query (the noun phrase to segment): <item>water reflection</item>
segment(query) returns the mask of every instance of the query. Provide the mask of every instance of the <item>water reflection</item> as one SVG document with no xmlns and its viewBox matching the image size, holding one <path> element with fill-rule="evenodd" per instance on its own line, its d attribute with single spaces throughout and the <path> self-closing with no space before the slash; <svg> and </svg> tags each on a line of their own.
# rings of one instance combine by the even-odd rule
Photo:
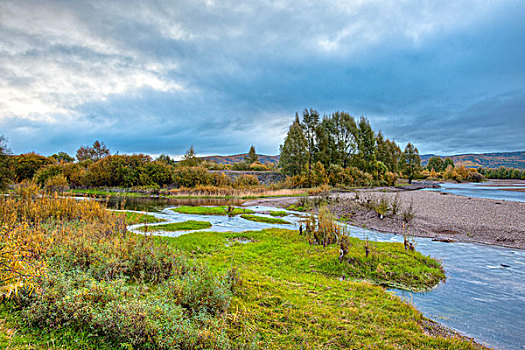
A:
<svg viewBox="0 0 525 350">
<path fill-rule="evenodd" d="M 113 196 L 112 197 L 102 198 L 99 200 L 107 203 L 107 207 L 111 209 L 142 211 L 153 212 L 162 212 L 164 208 L 168 207 L 183 206 L 218 206 L 231 205 L 238 206 L 242 204 L 244 200 L 233 198 L 229 199 L 217 198 L 143 198 L 135 197 Z"/>
</svg>

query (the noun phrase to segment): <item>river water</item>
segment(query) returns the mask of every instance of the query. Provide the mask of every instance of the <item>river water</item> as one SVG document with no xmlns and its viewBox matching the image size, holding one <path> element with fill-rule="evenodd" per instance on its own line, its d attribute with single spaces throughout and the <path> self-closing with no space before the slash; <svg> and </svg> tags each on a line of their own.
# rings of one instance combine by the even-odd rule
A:
<svg viewBox="0 0 525 350">
<path fill-rule="evenodd" d="M 481 183 L 444 183 L 440 184 L 441 187 L 436 189 L 432 188 L 426 189 L 424 190 L 449 193 L 463 196 L 481 198 L 512 201 L 525 202 L 525 192 L 517 191 L 511 191 L 518 189 L 525 189 L 525 182 L 517 182 L 517 185 L 511 185 L 512 181 L 507 184 L 499 182 L 497 183 L 493 182 Z"/>
<path fill-rule="evenodd" d="M 427 238 L 415 237 L 416 249 L 422 253 L 441 260 L 448 280 L 427 293 L 415 293 L 396 290 L 392 291 L 412 304 L 426 316 L 493 348 L 500 349 L 525 349 L 525 251 L 470 243 L 451 243 L 437 242 Z M 205 231 L 238 231 L 258 230 L 273 227 L 296 229 L 300 213 L 288 211 L 290 215 L 283 218 L 293 223 L 292 225 L 275 225 L 244 220 L 240 217 L 190 215 L 178 214 L 159 204 L 153 205 L 151 201 L 137 200 L 126 203 L 126 208 L 153 211 L 153 215 L 165 219 L 170 222 L 178 222 L 188 220 L 200 220 L 210 222 L 213 226 Z M 351 226 L 349 231 L 352 236 L 373 241 L 402 242 L 404 237 Z M 247 207 L 257 212 L 263 212 L 277 209 L 261 206 Z M 161 233 L 170 236 L 177 236 L 188 232 Z M 137 225 L 129 228 L 136 229 Z"/>
</svg>

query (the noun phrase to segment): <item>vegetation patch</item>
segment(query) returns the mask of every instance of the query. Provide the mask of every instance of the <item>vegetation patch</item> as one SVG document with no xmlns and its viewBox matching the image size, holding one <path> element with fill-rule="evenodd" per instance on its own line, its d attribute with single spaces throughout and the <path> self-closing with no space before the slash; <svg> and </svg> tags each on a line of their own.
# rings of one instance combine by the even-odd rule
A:
<svg viewBox="0 0 525 350">
<path fill-rule="evenodd" d="M 270 211 L 270 215 L 272 216 L 276 216 L 280 217 L 287 216 L 290 214 L 285 211 Z"/>
<path fill-rule="evenodd" d="M 255 215 L 246 214 L 242 214 L 241 217 L 244 219 L 256 222 L 260 222 L 274 224 L 291 224 L 291 223 L 287 221 L 280 218 L 273 218 Z"/>
<path fill-rule="evenodd" d="M 188 220 L 188 221 L 158 225 L 150 226 L 143 226 L 138 228 L 139 231 L 147 232 L 148 231 L 176 231 L 197 230 L 206 229 L 212 227 L 211 223 L 203 221 Z"/>
<path fill-rule="evenodd" d="M 125 221 L 127 225 L 131 225 L 149 223 L 155 223 L 164 221 L 166 220 L 161 219 L 149 214 L 147 214 L 135 212 L 126 211 L 125 213 L 120 215 L 125 215 Z"/>
<path fill-rule="evenodd" d="M 473 349 L 477 346 L 460 339 L 429 335 L 424 329 L 424 320 L 420 312 L 377 284 L 417 290 L 431 287 L 444 278 L 439 262 L 412 251 L 405 251 L 402 244 L 374 243 L 352 239 L 346 241 L 347 251 L 341 260 L 339 244 L 318 245 L 307 231 L 301 236 L 297 230 L 272 229 L 252 232 L 193 232 L 176 238 L 136 235 L 126 231 L 124 216 L 107 210 L 94 201 L 77 201 L 67 198 L 42 196 L 30 185 L 16 190 L 11 197 L 0 197 L 0 268 L 1 292 L 4 302 L 0 307 L 0 348 L 119 349 L 285 349 L 400 348 L 423 349 L 434 348 Z"/>
<path fill-rule="evenodd" d="M 229 215 L 233 216 L 241 214 L 252 214 L 255 212 L 249 209 L 233 207 L 223 206 L 217 206 L 213 207 L 205 206 L 181 206 L 176 208 L 170 209 L 178 213 L 186 214 L 201 215 Z"/>
</svg>

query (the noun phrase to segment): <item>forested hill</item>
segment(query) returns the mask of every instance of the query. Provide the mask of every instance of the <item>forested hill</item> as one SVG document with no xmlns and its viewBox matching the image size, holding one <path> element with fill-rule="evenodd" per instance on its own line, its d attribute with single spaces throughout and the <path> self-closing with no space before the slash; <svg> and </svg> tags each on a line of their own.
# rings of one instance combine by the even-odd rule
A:
<svg viewBox="0 0 525 350">
<path fill-rule="evenodd" d="M 450 157 L 456 165 L 463 165 L 467 167 L 480 167 L 498 168 L 501 166 L 521 169 L 525 169 L 525 151 L 518 152 L 504 152 L 494 153 L 472 154 L 467 154 L 448 156 L 439 156 L 442 158 Z M 230 164 L 242 162 L 247 153 L 227 156 L 221 156 L 217 155 L 213 156 L 201 157 L 202 159 L 214 162 L 220 164 Z M 268 163 L 277 164 L 279 160 L 279 155 L 274 156 L 258 154 L 259 160 L 263 163 Z M 433 154 L 421 155 L 421 162 L 424 167 L 427 163 L 429 158 L 435 155 Z"/>
<path fill-rule="evenodd" d="M 504 152 L 494 153 L 472 154 L 467 154 L 448 156 L 438 156 L 442 158 L 450 157 L 457 166 L 463 165 L 466 167 L 479 167 L 498 168 L 501 166 L 520 169 L 525 169 L 525 151 L 521 151 L 519 152 Z M 421 155 L 421 162 L 424 167 L 426 165 L 430 157 L 435 156 L 434 154 Z"/>
<path fill-rule="evenodd" d="M 242 154 L 233 155 L 227 156 L 221 156 L 217 155 L 213 156 L 199 157 L 202 159 L 208 161 L 214 162 L 220 164 L 229 164 L 238 163 L 243 161 L 247 155 L 247 152 Z M 279 160 L 279 155 L 273 156 L 258 154 L 259 161 L 264 164 L 277 164 Z"/>
</svg>

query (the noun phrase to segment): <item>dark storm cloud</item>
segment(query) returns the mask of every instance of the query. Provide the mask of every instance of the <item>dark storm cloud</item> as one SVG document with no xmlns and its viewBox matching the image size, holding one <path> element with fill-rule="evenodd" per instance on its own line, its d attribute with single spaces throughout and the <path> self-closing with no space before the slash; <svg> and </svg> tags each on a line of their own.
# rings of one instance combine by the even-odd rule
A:
<svg viewBox="0 0 525 350">
<path fill-rule="evenodd" d="M 5 134 L 14 152 L 37 151 L 49 154 L 63 149 L 72 153 L 79 145 L 92 143 L 96 139 L 104 140 L 113 151 L 182 154 L 192 143 L 200 154 L 243 152 L 253 143 L 259 152 L 275 154 L 295 113 L 309 106 L 325 113 L 343 109 L 357 116 L 364 115 L 387 136 L 403 143 L 413 141 L 423 153 L 458 153 L 525 149 L 525 81 L 524 8 L 521 2 L 489 3 L 478 1 L 463 1 L 455 3 L 378 1 L 350 3 L 346 1 L 258 2 L 209 1 L 108 2 L 104 1 L 57 1 L 51 2 L 3 1 L 0 6 L 0 133 Z"/>
</svg>

